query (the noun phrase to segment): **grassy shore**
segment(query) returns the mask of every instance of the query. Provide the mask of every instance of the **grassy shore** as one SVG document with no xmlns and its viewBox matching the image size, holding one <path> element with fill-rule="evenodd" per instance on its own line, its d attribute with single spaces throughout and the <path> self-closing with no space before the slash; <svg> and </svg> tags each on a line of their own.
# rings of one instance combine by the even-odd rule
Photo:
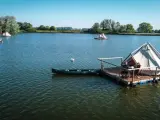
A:
<svg viewBox="0 0 160 120">
<path fill-rule="evenodd" d="M 98 33 L 94 33 L 86 32 L 82 32 L 79 30 L 65 30 L 63 31 L 61 30 L 62 31 L 58 30 L 54 31 L 46 30 L 38 30 L 29 32 L 21 31 L 21 33 L 75 33 L 90 34 L 100 34 Z M 106 34 L 115 35 L 131 35 L 146 36 L 160 36 L 160 33 L 107 33 L 103 32 Z"/>
<path fill-rule="evenodd" d="M 120 33 L 117 35 L 133 35 L 146 36 L 160 36 L 160 33 Z"/>
<path fill-rule="evenodd" d="M 40 30 L 35 31 L 38 33 L 82 33 L 95 34 L 99 34 L 97 33 L 83 32 L 82 32 L 79 30 L 75 30 L 61 31 L 52 31 Z M 160 33 L 110 33 L 108 34 L 115 35 L 133 35 L 146 36 L 160 36 Z M 107 34 L 109 33 L 104 33 Z"/>
</svg>

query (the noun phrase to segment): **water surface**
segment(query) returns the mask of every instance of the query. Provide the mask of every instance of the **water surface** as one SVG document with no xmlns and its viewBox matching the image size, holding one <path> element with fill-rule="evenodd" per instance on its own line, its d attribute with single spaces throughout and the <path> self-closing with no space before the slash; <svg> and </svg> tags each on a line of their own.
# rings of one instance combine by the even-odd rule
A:
<svg viewBox="0 0 160 120">
<path fill-rule="evenodd" d="M 78 119 L 79 120 L 87 120 L 122 119 L 141 120 L 160 119 L 160 90 L 159 85 L 146 85 L 138 86 L 135 88 L 125 88 L 113 82 L 110 79 L 93 76 L 52 76 L 51 68 L 100 68 L 100 64 L 97 59 L 99 57 L 111 57 L 120 56 L 125 57 L 135 49 L 146 42 L 150 42 L 159 52 L 160 36 L 138 36 L 108 35 L 108 40 L 101 41 L 92 39 L 96 36 L 95 35 L 87 34 L 49 34 L 45 33 L 41 34 L 36 33 L 32 34 L 19 34 L 10 38 L 3 38 L 4 42 L 0 46 L 0 112 L 1 110 L 0 119 L 3 120 L 27 120 L 31 119 L 38 120 L 46 120 L 50 119 L 61 120 L 67 119 L 72 120 Z M 75 62 L 71 63 L 70 58 L 75 58 Z M 112 61 L 118 65 L 119 61 Z"/>
</svg>

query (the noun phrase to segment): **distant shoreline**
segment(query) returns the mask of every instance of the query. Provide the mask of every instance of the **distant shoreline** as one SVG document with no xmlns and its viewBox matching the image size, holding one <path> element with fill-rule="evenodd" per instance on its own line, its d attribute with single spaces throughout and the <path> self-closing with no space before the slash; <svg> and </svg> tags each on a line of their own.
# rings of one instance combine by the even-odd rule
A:
<svg viewBox="0 0 160 120">
<path fill-rule="evenodd" d="M 160 36 L 160 33 L 120 33 L 116 35 L 131 35 L 144 36 Z"/>
<path fill-rule="evenodd" d="M 94 34 L 92 33 L 86 32 L 72 31 L 37 31 L 35 32 L 19 32 L 22 33 L 68 33 L 75 34 L 73 33 L 77 34 L 75 33 L 84 34 Z M 160 36 L 160 33 L 113 33 L 115 34 L 110 33 L 106 33 L 104 34 L 113 35 L 131 35 L 144 36 Z M 100 34 L 98 33 L 93 33 L 96 34 Z"/>
</svg>

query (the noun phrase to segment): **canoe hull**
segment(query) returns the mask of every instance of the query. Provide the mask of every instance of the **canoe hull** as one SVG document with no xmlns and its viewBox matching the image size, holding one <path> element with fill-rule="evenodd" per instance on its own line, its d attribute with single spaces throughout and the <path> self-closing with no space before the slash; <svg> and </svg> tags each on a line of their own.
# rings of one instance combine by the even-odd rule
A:
<svg viewBox="0 0 160 120">
<path fill-rule="evenodd" d="M 64 69 L 60 70 L 56 69 L 52 69 L 52 73 L 57 74 L 61 74 L 74 75 L 99 75 L 100 69 Z"/>
<path fill-rule="evenodd" d="M 107 40 L 107 38 L 95 38 L 93 39 L 100 40 Z"/>
</svg>

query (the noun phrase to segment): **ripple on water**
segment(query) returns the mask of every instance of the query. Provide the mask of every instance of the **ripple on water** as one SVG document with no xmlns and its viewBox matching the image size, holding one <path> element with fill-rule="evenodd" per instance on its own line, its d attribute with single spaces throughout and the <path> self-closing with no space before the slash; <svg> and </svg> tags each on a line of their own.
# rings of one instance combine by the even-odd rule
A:
<svg viewBox="0 0 160 120">
<path fill-rule="evenodd" d="M 160 98 L 160 92 L 159 85 L 148 85 L 138 86 L 135 88 L 126 88 L 118 85 L 108 79 L 104 79 L 100 77 L 92 76 L 52 76 L 51 71 L 51 67 L 58 68 L 99 68 L 100 66 L 97 57 L 123 56 L 124 58 L 130 52 L 135 49 L 144 42 L 150 42 L 159 49 L 156 42 L 159 38 L 159 36 L 147 38 L 143 36 L 124 36 L 110 35 L 108 41 L 97 41 L 93 39 L 94 35 L 86 34 L 21 34 L 4 41 L 3 45 L 0 49 L 0 112 L 1 110 L 0 119 L 3 120 L 9 120 L 13 119 L 17 120 L 32 119 L 36 120 L 53 119 L 63 120 L 66 119 L 73 120 L 77 119 L 82 120 L 122 119 L 141 120 L 160 119 L 160 108 L 159 104 Z M 71 64 L 70 59 L 70 58 L 75 58 L 75 62 Z M 117 42 L 119 40 L 122 42 Z"/>
</svg>

